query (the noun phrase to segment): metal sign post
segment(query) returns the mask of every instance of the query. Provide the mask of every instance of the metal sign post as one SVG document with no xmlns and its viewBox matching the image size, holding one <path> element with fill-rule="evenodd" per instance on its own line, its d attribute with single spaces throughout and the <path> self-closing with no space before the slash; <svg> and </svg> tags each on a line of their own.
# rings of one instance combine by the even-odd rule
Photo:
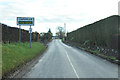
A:
<svg viewBox="0 0 120 80">
<path fill-rule="evenodd" d="M 30 24 L 30 30 L 29 28 L 30 34 L 30 49 L 31 47 L 31 35 L 32 29 Z"/>
<path fill-rule="evenodd" d="M 19 25 L 19 43 L 21 43 L 21 25 Z"/>
</svg>

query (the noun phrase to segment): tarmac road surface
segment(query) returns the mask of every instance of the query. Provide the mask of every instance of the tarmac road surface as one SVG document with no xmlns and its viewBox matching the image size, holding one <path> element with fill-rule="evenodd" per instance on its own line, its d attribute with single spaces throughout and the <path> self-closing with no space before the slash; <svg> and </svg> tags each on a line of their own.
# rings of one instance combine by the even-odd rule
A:
<svg viewBox="0 0 120 80">
<path fill-rule="evenodd" d="M 35 66 L 31 68 L 31 70 L 26 73 L 23 77 L 24 78 L 118 78 L 118 65 L 114 64 L 103 59 L 86 52 L 67 45 L 63 43 L 62 42 L 62 41 L 58 39 L 54 39 L 48 46 L 48 50 L 44 53 L 44 55 L 38 62 Z"/>
</svg>

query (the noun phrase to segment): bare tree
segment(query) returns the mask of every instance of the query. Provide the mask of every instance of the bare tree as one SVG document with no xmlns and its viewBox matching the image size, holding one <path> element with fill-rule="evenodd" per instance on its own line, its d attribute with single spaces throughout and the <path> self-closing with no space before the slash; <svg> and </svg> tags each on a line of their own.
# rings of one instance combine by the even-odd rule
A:
<svg viewBox="0 0 120 80">
<path fill-rule="evenodd" d="M 63 27 L 58 26 L 57 29 L 56 36 L 57 36 L 61 39 L 63 39 L 65 35 L 65 32 Z"/>
</svg>

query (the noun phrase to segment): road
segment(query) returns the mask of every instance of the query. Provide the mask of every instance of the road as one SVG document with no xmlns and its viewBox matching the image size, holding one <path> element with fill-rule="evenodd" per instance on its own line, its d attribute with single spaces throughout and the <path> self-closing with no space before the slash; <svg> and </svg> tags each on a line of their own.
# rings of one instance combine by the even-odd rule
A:
<svg viewBox="0 0 120 80">
<path fill-rule="evenodd" d="M 86 52 L 72 47 L 65 44 L 61 42 L 62 41 L 57 39 L 55 40 L 54 40 L 50 43 L 49 44 L 48 50 L 44 53 L 44 55 L 32 69 L 26 73 L 23 77 L 24 78 L 118 78 L 118 65 L 111 63 L 103 59 Z"/>
</svg>

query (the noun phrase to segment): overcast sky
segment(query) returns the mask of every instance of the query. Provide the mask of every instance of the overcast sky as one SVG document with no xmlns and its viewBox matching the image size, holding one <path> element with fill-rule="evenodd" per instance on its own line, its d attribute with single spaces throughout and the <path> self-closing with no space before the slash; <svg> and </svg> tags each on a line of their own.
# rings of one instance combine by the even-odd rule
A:
<svg viewBox="0 0 120 80">
<path fill-rule="evenodd" d="M 118 13 L 118 4 L 119 0 L 0 0 L 0 22 L 6 24 L 10 26 L 17 27 L 18 27 L 16 24 L 16 17 L 34 17 L 35 19 L 35 24 L 33 27 L 32 25 L 33 31 L 42 32 L 47 32 L 50 27 L 51 29 L 51 30 L 54 34 L 56 31 L 56 27 L 59 26 L 64 26 L 64 23 L 66 23 L 67 31 L 69 32 L 77 29 L 83 26 L 94 22 L 104 18 L 108 17 L 112 15 L 117 15 Z M 22 28 L 28 30 L 29 28 L 29 26 L 22 26 Z"/>
</svg>

